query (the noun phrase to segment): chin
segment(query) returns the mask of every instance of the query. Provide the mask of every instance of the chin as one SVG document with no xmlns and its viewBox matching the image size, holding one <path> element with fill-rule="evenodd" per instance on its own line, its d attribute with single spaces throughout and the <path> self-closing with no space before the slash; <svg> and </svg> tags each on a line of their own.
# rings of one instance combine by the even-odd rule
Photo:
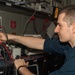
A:
<svg viewBox="0 0 75 75">
<path fill-rule="evenodd" d="M 67 42 L 65 40 L 61 39 L 59 39 L 61 43 L 62 42 Z"/>
</svg>

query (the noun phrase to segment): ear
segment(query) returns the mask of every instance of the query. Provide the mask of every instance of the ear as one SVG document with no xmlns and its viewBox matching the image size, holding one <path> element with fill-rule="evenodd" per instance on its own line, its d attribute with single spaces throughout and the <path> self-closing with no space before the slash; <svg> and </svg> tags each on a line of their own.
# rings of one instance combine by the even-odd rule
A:
<svg viewBox="0 0 75 75">
<path fill-rule="evenodd" d="M 75 32 L 75 23 L 72 24 L 72 30 L 74 34 Z"/>
</svg>

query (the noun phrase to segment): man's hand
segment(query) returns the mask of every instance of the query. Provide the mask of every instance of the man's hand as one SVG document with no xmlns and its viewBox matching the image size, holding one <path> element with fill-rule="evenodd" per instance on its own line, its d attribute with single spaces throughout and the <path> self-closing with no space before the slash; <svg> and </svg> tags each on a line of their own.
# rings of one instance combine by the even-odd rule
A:
<svg viewBox="0 0 75 75">
<path fill-rule="evenodd" d="M 0 42 L 4 42 L 8 40 L 7 39 L 4 33 L 0 32 Z"/>
<path fill-rule="evenodd" d="M 22 65 L 28 66 L 29 62 L 25 62 L 24 59 L 16 59 L 14 62 L 16 68 L 17 70 L 19 66 L 24 66 Z"/>
<path fill-rule="evenodd" d="M 31 71 L 28 70 L 28 68 L 25 67 L 20 67 L 20 66 L 23 66 L 24 65 L 24 66 L 28 66 L 28 62 L 25 62 L 24 59 L 17 59 L 14 61 L 14 64 L 17 70 L 19 68 L 19 71 L 22 75 L 36 75 L 31 72 Z M 19 67 L 20 67 L 20 68 Z"/>
</svg>

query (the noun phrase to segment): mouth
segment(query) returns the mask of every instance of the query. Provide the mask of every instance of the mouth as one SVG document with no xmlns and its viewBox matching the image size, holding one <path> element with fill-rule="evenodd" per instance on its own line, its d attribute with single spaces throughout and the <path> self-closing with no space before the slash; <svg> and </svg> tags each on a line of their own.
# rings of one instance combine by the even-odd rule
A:
<svg viewBox="0 0 75 75">
<path fill-rule="evenodd" d="M 59 39 L 61 37 L 59 33 L 57 34 L 58 36 Z"/>
<path fill-rule="evenodd" d="M 59 33 L 58 36 L 60 37 Z"/>
</svg>

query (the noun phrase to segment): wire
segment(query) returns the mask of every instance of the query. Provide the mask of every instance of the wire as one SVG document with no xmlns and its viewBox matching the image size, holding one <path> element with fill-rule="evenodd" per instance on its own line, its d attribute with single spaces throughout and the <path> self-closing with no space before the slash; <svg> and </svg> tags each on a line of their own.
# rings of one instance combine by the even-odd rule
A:
<svg viewBox="0 0 75 75">
<path fill-rule="evenodd" d="M 11 61 L 12 60 L 14 59 L 11 57 L 11 54 L 8 48 L 5 44 L 1 44 L 4 48 L 8 55 Z"/>
<path fill-rule="evenodd" d="M 0 57 L 4 59 L 6 61 L 5 57 L 5 53 L 4 48 L 0 42 L 0 48 L 4 49 L 2 50 L 3 52 L 4 57 L 3 57 L 1 52 L 0 55 L 1 53 Z"/>
<path fill-rule="evenodd" d="M 46 30 L 46 23 L 50 22 L 49 21 L 49 19 L 45 19 L 43 23 L 43 27 L 39 33 L 39 34 L 43 33 L 41 32 Z"/>
<path fill-rule="evenodd" d="M 7 69 L 6 70 L 7 64 L 7 62 L 5 52 L 4 48 L 0 42 L 1 49 L 2 47 L 3 55 L 0 56 L 4 59 L 5 64 L 4 66 L 5 74 L 3 75 L 6 75 Z M 1 54 L 2 54 L 2 53 L 1 52 Z"/>
<path fill-rule="evenodd" d="M 38 34 L 36 27 L 36 24 L 34 19 L 33 23 L 33 27 L 36 34 Z"/>
<path fill-rule="evenodd" d="M 6 75 L 7 69 L 8 68 L 6 68 L 8 64 L 7 63 L 7 59 L 6 59 L 8 56 L 12 62 L 13 60 L 12 56 L 11 58 L 11 53 L 10 53 L 8 48 L 4 43 L 0 42 L 0 44 L 3 48 L 3 52 L 5 63 L 5 75 Z M 8 39 L 7 33 L 4 27 L 2 26 L 0 26 L 0 27 L 2 30 L 2 31 L 4 34 L 6 38 L 6 42 L 8 43 L 9 46 Z M 7 53 L 7 57 L 6 57 L 6 53 Z"/>
<path fill-rule="evenodd" d="M 30 18 L 29 16 L 29 18 L 26 22 L 24 28 L 23 35 L 26 33 L 27 25 L 30 20 L 32 17 L 33 16 L 35 15 L 36 11 L 36 9 Z"/>
</svg>

